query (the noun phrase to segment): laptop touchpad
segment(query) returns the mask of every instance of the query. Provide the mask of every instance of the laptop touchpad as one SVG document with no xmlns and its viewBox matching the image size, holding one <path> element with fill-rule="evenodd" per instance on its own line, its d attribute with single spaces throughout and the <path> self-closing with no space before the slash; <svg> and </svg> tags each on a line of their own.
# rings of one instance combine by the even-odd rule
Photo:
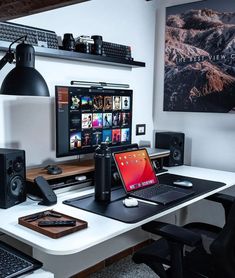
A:
<svg viewBox="0 0 235 278">
<path fill-rule="evenodd" d="M 155 201 L 161 204 L 165 205 L 178 200 L 187 196 L 189 195 L 187 193 L 172 190 L 165 193 L 151 197 L 151 200 Z"/>
</svg>

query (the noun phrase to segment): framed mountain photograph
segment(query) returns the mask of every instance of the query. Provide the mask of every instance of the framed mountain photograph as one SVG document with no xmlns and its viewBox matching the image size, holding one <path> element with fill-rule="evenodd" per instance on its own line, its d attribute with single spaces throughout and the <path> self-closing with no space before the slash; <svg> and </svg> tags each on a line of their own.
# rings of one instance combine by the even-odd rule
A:
<svg viewBox="0 0 235 278">
<path fill-rule="evenodd" d="M 224 113 L 235 112 L 235 1 L 227 0 L 209 0 L 190 3 L 166 8 L 165 45 L 165 66 L 164 89 L 164 103 L 163 107 L 164 111 L 212 112 Z"/>
</svg>

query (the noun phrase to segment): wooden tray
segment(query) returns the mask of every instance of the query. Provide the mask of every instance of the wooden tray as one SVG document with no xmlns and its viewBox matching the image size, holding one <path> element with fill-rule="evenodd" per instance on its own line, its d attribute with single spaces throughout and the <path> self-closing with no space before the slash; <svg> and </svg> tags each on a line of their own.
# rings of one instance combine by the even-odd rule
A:
<svg viewBox="0 0 235 278">
<path fill-rule="evenodd" d="M 22 217 L 19 218 L 18 221 L 19 224 L 38 232 L 54 239 L 59 238 L 85 228 L 87 228 L 88 224 L 85 220 L 77 219 L 72 217 L 53 210 L 47 210 L 45 211 L 34 214 L 29 215 Z M 57 220 L 76 220 L 76 226 L 66 227 L 42 227 L 38 226 L 38 222 L 42 220 L 48 220 L 52 221 Z M 43 213 L 47 213 L 49 212 L 58 214 L 62 217 L 59 218 L 46 215 L 30 222 L 29 223 L 29 219 L 35 217 L 35 218 Z"/>
</svg>

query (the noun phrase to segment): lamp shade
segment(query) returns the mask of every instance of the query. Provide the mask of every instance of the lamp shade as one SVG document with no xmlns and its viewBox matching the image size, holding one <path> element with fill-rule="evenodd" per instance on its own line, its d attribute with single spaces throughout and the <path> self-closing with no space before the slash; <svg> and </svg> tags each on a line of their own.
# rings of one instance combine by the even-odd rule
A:
<svg viewBox="0 0 235 278">
<path fill-rule="evenodd" d="M 17 95 L 24 96 L 22 95 L 33 96 L 49 96 L 49 91 L 46 83 L 44 79 L 40 73 L 34 68 L 35 60 L 35 52 L 33 47 L 29 44 L 21 43 L 16 48 L 16 67 L 9 72 L 3 81 L 1 88 L 0 93 L 6 95 Z"/>
</svg>

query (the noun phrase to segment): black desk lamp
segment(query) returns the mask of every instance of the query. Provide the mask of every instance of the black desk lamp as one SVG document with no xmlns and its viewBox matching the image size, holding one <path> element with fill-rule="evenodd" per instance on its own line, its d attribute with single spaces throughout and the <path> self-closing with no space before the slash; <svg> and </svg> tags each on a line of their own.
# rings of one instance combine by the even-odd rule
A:
<svg viewBox="0 0 235 278">
<path fill-rule="evenodd" d="M 9 72 L 3 81 L 0 91 L 0 94 L 6 95 L 35 96 L 49 96 L 49 91 L 46 83 L 44 79 L 40 73 L 34 68 L 35 64 L 35 52 L 33 46 L 29 44 L 24 43 L 26 36 L 24 36 L 11 43 L 9 47 L 8 51 L 5 55 L 0 61 L 0 71 L 8 62 L 12 63 L 14 59 L 14 54 L 11 49 L 12 44 L 20 40 L 25 39 L 22 43 L 18 44 L 16 48 L 16 67 Z"/>
</svg>

